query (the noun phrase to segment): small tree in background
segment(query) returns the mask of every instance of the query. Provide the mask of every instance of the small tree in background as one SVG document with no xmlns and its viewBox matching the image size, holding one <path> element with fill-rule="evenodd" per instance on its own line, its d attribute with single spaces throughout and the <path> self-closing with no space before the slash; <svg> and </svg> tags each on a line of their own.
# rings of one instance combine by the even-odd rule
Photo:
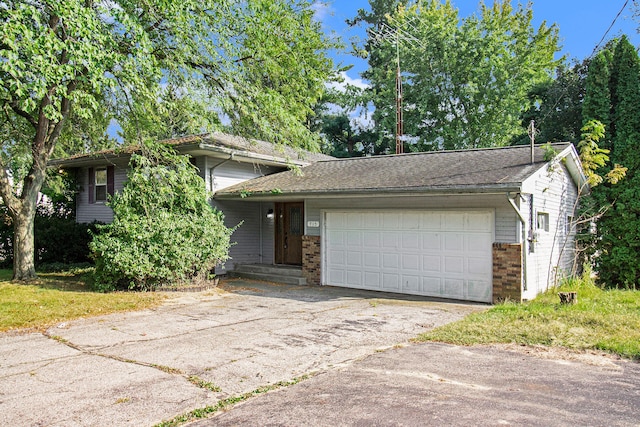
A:
<svg viewBox="0 0 640 427">
<path fill-rule="evenodd" d="M 97 288 L 105 291 L 123 287 L 142 290 L 153 289 L 160 285 L 169 285 L 192 279 L 207 279 L 210 271 L 216 264 L 227 260 L 232 230 L 224 226 L 222 212 L 216 210 L 208 203 L 208 196 L 202 180 L 186 156 L 179 155 L 166 148 L 156 146 L 144 149 L 144 154 L 134 154 L 131 159 L 128 179 L 121 193 L 116 193 L 109 203 L 114 212 L 114 219 L 112 223 L 100 227 L 90 246 L 96 263 L 95 279 Z"/>
</svg>

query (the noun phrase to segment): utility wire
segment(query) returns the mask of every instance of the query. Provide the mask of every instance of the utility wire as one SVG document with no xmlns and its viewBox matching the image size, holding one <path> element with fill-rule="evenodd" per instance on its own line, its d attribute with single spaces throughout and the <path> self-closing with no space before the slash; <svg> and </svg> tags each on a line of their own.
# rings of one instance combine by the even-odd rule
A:
<svg viewBox="0 0 640 427">
<path fill-rule="evenodd" d="M 615 24 L 617 20 L 621 15 L 628 5 L 629 0 L 625 0 L 625 2 L 607 29 L 598 43 L 597 43 L 592 52 L 586 59 L 590 59 L 597 51 L 601 46 L 603 42 Z M 553 106 L 545 115 L 540 121 L 544 121 L 556 108 L 562 99 L 567 93 L 567 88 L 563 86 L 563 93 L 559 95 L 556 101 Z"/>
<path fill-rule="evenodd" d="M 601 39 L 595 47 L 589 58 L 594 55 L 605 39 L 609 32 L 613 27 L 619 17 L 627 6 L 630 0 L 626 0 L 622 7 L 608 28 L 605 32 Z"/>
</svg>

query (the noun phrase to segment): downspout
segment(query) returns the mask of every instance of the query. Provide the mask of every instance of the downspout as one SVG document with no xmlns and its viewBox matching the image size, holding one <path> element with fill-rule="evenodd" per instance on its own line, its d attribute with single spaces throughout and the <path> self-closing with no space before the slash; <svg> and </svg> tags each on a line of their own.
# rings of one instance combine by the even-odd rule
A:
<svg viewBox="0 0 640 427">
<path fill-rule="evenodd" d="M 511 194 L 509 191 L 506 195 L 509 202 L 512 207 L 516 213 L 522 225 L 521 239 L 523 247 L 522 248 L 522 273 L 523 291 L 527 291 L 527 253 L 528 251 L 526 245 L 527 240 L 526 237 L 526 226 L 527 222 L 525 218 L 520 211 L 513 198 L 511 198 Z M 517 192 L 516 197 L 520 194 Z"/>
</svg>

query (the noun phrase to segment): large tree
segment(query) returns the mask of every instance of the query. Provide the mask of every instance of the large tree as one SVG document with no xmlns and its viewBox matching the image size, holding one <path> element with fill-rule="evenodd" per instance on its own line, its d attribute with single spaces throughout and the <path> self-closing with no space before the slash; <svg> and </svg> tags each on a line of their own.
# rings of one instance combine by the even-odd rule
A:
<svg viewBox="0 0 640 427">
<path fill-rule="evenodd" d="M 198 88 L 202 104 L 223 122 L 244 135 L 264 138 L 278 143 L 317 148 L 318 140 L 303 124 L 333 70 L 327 53 L 330 43 L 323 35 L 309 1 L 216 0 L 146 1 L 114 0 L 9 0 L 0 3 L 0 106 L 2 110 L 0 164 L 0 194 L 10 213 L 14 226 L 14 280 L 26 280 L 35 277 L 33 224 L 38 194 L 45 179 L 47 165 L 71 116 L 89 122 L 97 117 L 117 120 L 126 136 L 140 140 L 157 136 L 158 118 L 166 117 L 161 107 L 163 86 Z"/>
<path fill-rule="evenodd" d="M 611 70 L 609 82 L 610 96 L 610 156 L 613 163 L 620 164 L 627 168 L 626 178 L 615 186 L 599 185 L 596 197 L 611 206 L 604 214 L 597 223 L 599 238 L 596 245 L 599 254 L 595 265 L 600 278 L 608 286 L 631 287 L 636 288 L 640 282 L 640 173 L 640 112 L 637 108 L 640 104 L 640 58 L 634 46 L 623 36 L 616 45 L 611 64 Z"/>
<path fill-rule="evenodd" d="M 556 71 L 554 80 L 534 86 L 529 93 L 529 108 L 525 111 L 522 121 L 523 133 L 514 139 L 515 144 L 530 143 L 530 136 L 524 131 L 534 119 L 536 134 L 535 141 L 539 143 L 569 141 L 576 144 L 581 140 L 583 122 L 582 109 L 585 90 L 587 71 L 590 61 L 586 60 L 569 66 L 561 64 Z"/>
<path fill-rule="evenodd" d="M 393 12 L 388 14 L 382 32 L 372 25 L 366 47 L 370 54 L 370 69 L 365 76 L 371 81 L 371 99 L 375 105 L 375 122 L 380 132 L 393 135 L 395 124 L 395 79 L 396 59 L 399 54 L 403 79 L 405 133 L 416 149 L 454 149 L 506 145 L 520 130 L 520 119 L 528 101 L 527 95 L 532 86 L 551 80 L 553 71 L 559 63 L 553 56 L 558 50 L 558 28 L 543 23 L 536 30 L 532 24 L 533 15 L 531 3 L 513 8 L 509 1 L 495 2 L 490 6 L 480 3 L 480 14 L 461 19 L 450 1 L 426 0 L 421 2 L 412 2 L 406 7 L 399 5 Z"/>
</svg>

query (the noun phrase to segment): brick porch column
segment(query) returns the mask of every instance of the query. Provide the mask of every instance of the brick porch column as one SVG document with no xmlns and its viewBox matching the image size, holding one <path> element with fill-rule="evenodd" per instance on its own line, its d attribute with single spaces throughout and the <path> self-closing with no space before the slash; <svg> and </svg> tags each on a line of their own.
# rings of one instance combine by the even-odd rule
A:
<svg viewBox="0 0 640 427">
<path fill-rule="evenodd" d="M 512 301 L 521 302 L 522 298 L 522 245 L 517 243 L 494 243 L 492 252 L 493 260 L 493 303 L 501 302 L 507 299 Z"/>
<path fill-rule="evenodd" d="M 304 235 L 302 238 L 302 271 L 303 275 L 306 279 L 308 284 L 315 285 L 320 285 L 321 273 L 321 240 L 320 236 L 312 236 Z"/>
</svg>

